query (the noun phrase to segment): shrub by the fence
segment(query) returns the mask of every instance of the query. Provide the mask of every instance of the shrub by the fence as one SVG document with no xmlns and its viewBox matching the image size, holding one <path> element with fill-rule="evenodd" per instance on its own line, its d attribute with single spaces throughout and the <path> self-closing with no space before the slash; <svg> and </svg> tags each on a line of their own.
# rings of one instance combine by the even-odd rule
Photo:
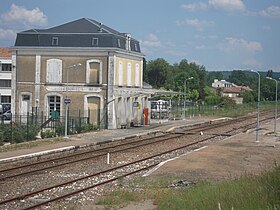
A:
<svg viewBox="0 0 280 210">
<path fill-rule="evenodd" d="M 41 138 L 43 139 L 47 138 L 51 138 L 56 137 L 56 132 L 51 130 L 47 130 L 45 131 L 41 131 Z"/>
<path fill-rule="evenodd" d="M 35 139 L 39 131 L 38 127 L 35 125 L 15 125 L 3 124 L 5 125 L 1 125 L 0 133 L 0 140 L 3 142 L 19 143 L 21 142 L 33 140 Z"/>
</svg>

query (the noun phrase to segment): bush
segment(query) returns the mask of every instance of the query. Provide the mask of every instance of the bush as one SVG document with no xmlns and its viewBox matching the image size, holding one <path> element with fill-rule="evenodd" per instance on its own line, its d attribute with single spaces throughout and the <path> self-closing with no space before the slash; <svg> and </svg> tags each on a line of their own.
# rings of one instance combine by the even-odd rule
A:
<svg viewBox="0 0 280 210">
<path fill-rule="evenodd" d="M 5 142 L 5 141 L 9 141 L 10 137 L 11 129 L 10 131 L 10 126 L 3 124 L 5 125 L 1 125 L 0 134 L 0 141 Z"/>
<path fill-rule="evenodd" d="M 14 143 L 12 142 L 18 143 L 22 142 L 36 139 L 37 134 L 39 130 L 35 125 L 28 125 L 30 126 L 24 125 L 20 125 L 14 124 L 16 125 L 3 124 L 5 125 L 1 125 L 0 134 L 0 141 L 5 142 L 9 142 Z"/>
<path fill-rule="evenodd" d="M 41 133 L 41 137 L 42 139 L 47 138 L 51 138 L 56 137 L 56 132 L 49 130 L 45 130 L 47 131 L 42 131 Z"/>
<path fill-rule="evenodd" d="M 94 130 L 98 130 L 99 128 L 99 126 L 98 125 L 94 125 L 89 123 L 90 124 L 85 123 L 81 125 L 80 131 L 83 132 L 88 132 Z"/>
<path fill-rule="evenodd" d="M 228 108 L 232 108 L 236 107 L 236 103 L 232 98 L 228 97 L 222 97 L 220 101 L 220 107 Z"/>
<path fill-rule="evenodd" d="M 219 103 L 220 97 L 215 95 L 209 95 L 211 96 L 206 96 L 205 99 L 205 104 L 210 105 L 217 105 Z"/>
<path fill-rule="evenodd" d="M 56 134 L 59 136 L 63 136 L 65 132 L 65 126 L 64 125 L 60 125 L 56 127 L 55 130 Z"/>
<path fill-rule="evenodd" d="M 35 140 L 38 132 L 39 132 L 39 129 L 34 125 L 29 126 L 25 125 L 20 125 L 18 126 L 13 126 L 12 131 L 12 141 L 16 141 L 14 142 L 18 143 L 26 141 Z"/>
</svg>

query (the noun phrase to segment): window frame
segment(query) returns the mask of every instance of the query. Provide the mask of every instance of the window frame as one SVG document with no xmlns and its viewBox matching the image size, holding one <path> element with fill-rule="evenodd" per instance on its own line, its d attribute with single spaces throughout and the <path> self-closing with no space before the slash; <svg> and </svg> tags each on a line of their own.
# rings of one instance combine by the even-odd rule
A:
<svg viewBox="0 0 280 210">
<path fill-rule="evenodd" d="M 59 40 L 59 38 L 57 37 L 52 37 L 52 46 L 58 46 Z"/>
<path fill-rule="evenodd" d="M 8 63 L 1 63 L 0 61 L 0 71 L 5 72 L 11 72 L 12 70 L 12 64 Z M 4 69 L 3 66 L 10 66 L 8 68 Z"/>
<path fill-rule="evenodd" d="M 11 96 L 7 95 L 1 95 L 0 98 L 1 96 L 1 101 L 0 99 L 1 103 L 6 103 L 10 104 L 11 102 Z"/>
<path fill-rule="evenodd" d="M 94 47 L 98 47 L 99 41 L 99 39 L 97 38 L 92 38 L 91 46 Z"/>
<path fill-rule="evenodd" d="M 12 85 L 11 80 L 11 79 L 0 79 L 0 88 L 11 88 L 11 83 Z"/>
<path fill-rule="evenodd" d="M 61 101 L 61 96 L 57 95 L 49 95 L 48 97 L 47 95 L 48 105 L 48 112 L 50 117 L 52 112 L 53 111 L 57 111 L 59 114 L 60 117 L 62 104 Z M 51 100 L 52 99 L 54 100 Z"/>
</svg>

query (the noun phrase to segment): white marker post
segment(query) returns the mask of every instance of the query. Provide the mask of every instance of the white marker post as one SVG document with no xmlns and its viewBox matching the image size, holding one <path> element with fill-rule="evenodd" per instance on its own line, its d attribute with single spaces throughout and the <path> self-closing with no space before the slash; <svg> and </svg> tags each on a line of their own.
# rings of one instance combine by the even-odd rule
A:
<svg viewBox="0 0 280 210">
<path fill-rule="evenodd" d="M 109 166 L 110 162 L 110 153 L 107 153 L 107 163 Z"/>
</svg>

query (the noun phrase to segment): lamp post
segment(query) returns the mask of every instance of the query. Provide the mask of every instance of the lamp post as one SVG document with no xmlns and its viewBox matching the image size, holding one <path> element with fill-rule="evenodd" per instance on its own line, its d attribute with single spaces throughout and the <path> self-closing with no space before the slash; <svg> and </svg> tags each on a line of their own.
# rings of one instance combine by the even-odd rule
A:
<svg viewBox="0 0 280 210">
<path fill-rule="evenodd" d="M 275 100 L 275 112 L 274 127 L 274 132 L 276 135 L 276 130 L 277 116 L 277 105 L 278 97 L 277 96 L 278 82 L 277 80 L 270 77 L 266 77 L 267 79 L 274 80 L 276 82 L 276 86 L 275 91 L 276 91 Z"/>
<path fill-rule="evenodd" d="M 68 138 L 67 133 L 68 135 L 68 112 L 70 100 L 70 98 L 68 98 L 68 70 L 71 68 L 76 68 L 82 66 L 82 64 L 80 63 L 76 63 L 78 64 L 75 64 L 66 68 L 66 97 L 64 102 L 66 107 L 65 108 L 65 134 L 64 138 Z"/>
<path fill-rule="evenodd" d="M 257 121 L 256 136 L 256 143 L 260 142 L 259 141 L 259 123 L 260 125 L 259 120 L 259 111 L 260 95 L 260 76 L 259 72 L 252 70 L 247 70 L 245 71 L 250 71 L 258 74 L 258 94 L 257 109 Z"/>
<path fill-rule="evenodd" d="M 193 79 L 193 77 L 188 77 L 190 78 L 185 79 L 184 84 L 184 121 L 186 118 L 186 82 L 189 80 Z"/>
</svg>

